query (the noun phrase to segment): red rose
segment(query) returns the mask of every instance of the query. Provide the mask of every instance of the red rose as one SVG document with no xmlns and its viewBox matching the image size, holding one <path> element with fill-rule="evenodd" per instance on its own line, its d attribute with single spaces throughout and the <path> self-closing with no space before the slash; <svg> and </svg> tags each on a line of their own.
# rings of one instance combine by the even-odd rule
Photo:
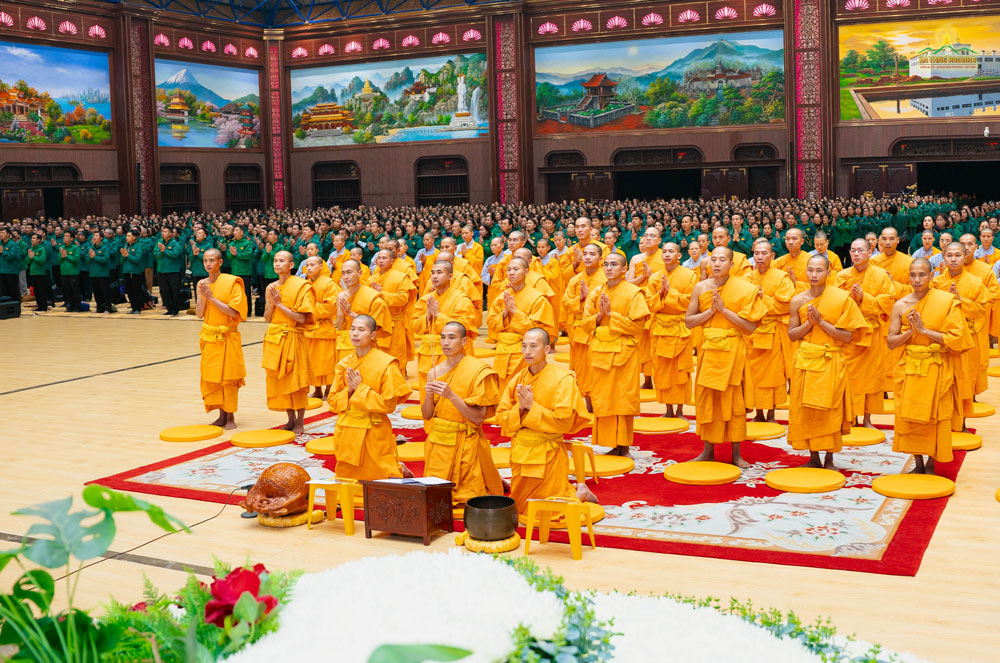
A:
<svg viewBox="0 0 1000 663">
<path fill-rule="evenodd" d="M 130 607 L 129 611 L 132 612 L 143 612 L 143 613 L 147 612 L 147 602 L 139 602 Z"/>
<path fill-rule="evenodd" d="M 213 599 L 208 602 L 205 607 L 205 622 L 224 628 L 225 618 L 232 614 L 236 603 L 244 592 L 248 592 L 260 602 L 265 604 L 265 614 L 269 613 L 278 603 L 276 598 L 272 596 L 258 596 L 260 588 L 260 578 L 259 574 L 266 571 L 262 564 L 258 564 L 251 570 L 240 568 L 231 571 L 224 579 L 215 578 L 210 588 Z"/>
</svg>

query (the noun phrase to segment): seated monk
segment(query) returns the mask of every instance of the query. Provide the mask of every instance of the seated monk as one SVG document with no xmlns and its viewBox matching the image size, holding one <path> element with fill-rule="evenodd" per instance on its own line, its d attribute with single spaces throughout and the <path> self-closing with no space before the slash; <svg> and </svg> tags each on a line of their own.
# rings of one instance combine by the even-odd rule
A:
<svg viewBox="0 0 1000 663">
<path fill-rule="evenodd" d="M 208 249 L 203 256 L 203 263 L 208 276 L 198 282 L 197 315 L 203 322 L 200 338 L 201 362 L 201 390 L 206 412 L 217 408 L 220 416 L 211 424 L 228 429 L 236 428 L 234 415 L 237 408 L 239 388 L 245 384 L 246 370 L 238 324 L 247 317 L 248 305 L 242 281 L 239 277 L 221 273 L 222 255 L 218 249 Z"/>
<path fill-rule="evenodd" d="M 404 473 L 397 457 L 397 444 L 388 415 L 394 411 L 398 402 L 410 395 L 411 389 L 402 374 L 397 359 L 376 347 L 377 324 L 371 316 L 360 314 L 352 319 L 349 332 L 354 351 L 338 362 L 328 406 L 337 416 L 334 434 L 336 453 L 335 473 L 338 479 L 370 480 L 402 477 Z"/>
<path fill-rule="evenodd" d="M 482 430 L 482 421 L 493 414 L 500 397 L 497 375 L 486 363 L 465 353 L 467 331 L 461 323 L 453 321 L 444 325 L 441 332 L 441 346 L 445 359 L 430 370 L 421 409 L 423 417 L 428 423 L 428 434 L 424 447 L 424 476 L 434 476 L 456 483 L 452 493 L 454 504 L 463 504 L 473 497 L 490 494 L 503 495 L 503 487 L 500 476 L 492 460 L 491 447 Z"/>
<path fill-rule="evenodd" d="M 511 437 L 511 465 L 512 471 L 511 496 L 515 501 L 519 513 L 526 513 L 528 499 L 573 498 L 596 503 L 597 498 L 579 477 L 575 490 L 568 480 L 569 470 L 568 457 L 563 444 L 563 435 L 574 433 L 587 426 L 587 409 L 573 375 L 567 369 L 546 362 L 546 353 L 551 339 L 545 330 L 536 328 L 524 333 L 522 350 L 527 366 L 513 376 L 503 391 L 497 410 L 496 419 L 504 435 Z"/>
</svg>

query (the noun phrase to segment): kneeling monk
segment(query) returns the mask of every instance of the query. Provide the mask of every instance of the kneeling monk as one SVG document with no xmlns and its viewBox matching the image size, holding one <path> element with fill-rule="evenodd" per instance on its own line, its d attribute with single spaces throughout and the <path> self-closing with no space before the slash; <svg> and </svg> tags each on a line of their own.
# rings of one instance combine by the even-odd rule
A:
<svg viewBox="0 0 1000 663">
<path fill-rule="evenodd" d="M 491 448 L 482 430 L 482 423 L 485 418 L 493 415 L 500 396 L 497 374 L 483 361 L 464 353 L 468 333 L 461 323 L 453 321 L 444 325 L 440 335 L 445 360 L 430 370 L 421 409 L 424 419 L 429 422 L 429 431 L 424 447 L 424 475 L 438 477 L 456 483 L 452 492 L 454 504 L 466 503 L 472 497 L 489 494 L 503 495 L 503 487 L 500 476 L 492 460 Z"/>
<path fill-rule="evenodd" d="M 396 454 L 396 441 L 388 415 L 394 411 L 398 401 L 409 396 L 411 390 L 400 369 L 396 358 L 376 348 L 377 324 L 371 316 L 360 314 L 352 319 L 349 332 L 354 351 L 339 361 L 336 367 L 333 386 L 328 400 L 331 411 L 337 414 L 334 436 L 336 455 L 335 473 L 338 479 L 372 480 L 404 476 Z"/>
<path fill-rule="evenodd" d="M 511 496 L 515 501 L 519 513 L 526 513 L 528 499 L 569 498 L 576 497 L 584 501 L 597 502 L 596 497 L 579 477 L 575 491 L 568 479 L 569 471 L 568 457 L 563 445 L 563 434 L 574 433 L 587 426 L 587 409 L 573 374 L 566 369 L 546 362 L 546 352 L 551 339 L 546 331 L 536 328 L 524 333 L 522 350 L 527 366 L 513 375 L 504 389 L 497 410 L 496 419 L 504 435 L 511 437 L 511 465 L 512 471 Z"/>
</svg>

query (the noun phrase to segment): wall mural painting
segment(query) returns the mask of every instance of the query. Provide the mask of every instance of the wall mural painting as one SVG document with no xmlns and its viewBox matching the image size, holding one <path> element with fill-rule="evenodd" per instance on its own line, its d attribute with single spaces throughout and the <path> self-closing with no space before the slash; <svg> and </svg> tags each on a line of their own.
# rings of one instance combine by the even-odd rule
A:
<svg viewBox="0 0 1000 663">
<path fill-rule="evenodd" d="M 0 143 L 106 145 L 111 143 L 112 135 L 108 54 L 101 52 L 0 41 Z"/>
<path fill-rule="evenodd" d="M 785 122 L 783 31 L 772 30 L 535 48 L 536 110 L 536 133 L 551 134 L 730 125 L 752 125 Z"/>
<path fill-rule="evenodd" d="M 291 70 L 293 147 L 308 147 L 468 138 L 488 135 L 488 90 L 486 86 L 486 53 L 466 54 Z"/>
<path fill-rule="evenodd" d="M 228 148 L 260 148 L 260 118 L 259 73 L 255 70 L 168 60 L 157 58 L 155 62 L 156 106 L 158 145 L 167 147 Z"/>
<path fill-rule="evenodd" d="M 840 117 L 841 121 L 987 117 L 1000 115 L 1000 16 L 892 22 L 841 26 L 839 33 L 840 87 Z"/>
</svg>

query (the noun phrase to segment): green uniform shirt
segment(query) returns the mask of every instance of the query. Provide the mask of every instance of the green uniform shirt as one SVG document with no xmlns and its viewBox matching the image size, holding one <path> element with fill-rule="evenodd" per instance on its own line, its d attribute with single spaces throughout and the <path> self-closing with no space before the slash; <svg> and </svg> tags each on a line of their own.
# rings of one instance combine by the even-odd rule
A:
<svg viewBox="0 0 1000 663">
<path fill-rule="evenodd" d="M 243 277 L 251 275 L 252 271 L 253 251 L 253 241 L 244 236 L 241 240 L 233 239 L 229 244 L 229 249 L 236 248 L 237 253 L 234 257 L 230 252 L 230 256 L 232 274 Z"/>
<path fill-rule="evenodd" d="M 81 259 L 81 253 L 79 245 L 75 241 L 68 245 L 64 244 L 59 247 L 59 256 L 60 272 L 62 276 L 72 276 L 79 275 Z M 66 255 L 62 256 L 62 250 L 65 250 Z"/>
<path fill-rule="evenodd" d="M 214 247 L 214 243 L 211 238 L 206 237 L 203 241 L 197 242 L 188 249 L 188 255 L 192 276 L 196 278 L 203 278 L 208 276 L 207 270 L 205 270 L 203 263 L 204 253 Z M 194 249 L 198 250 L 197 254 L 194 253 Z"/>
<path fill-rule="evenodd" d="M 100 244 L 96 246 L 92 245 L 88 249 L 88 258 L 90 249 L 94 252 L 94 258 L 89 258 L 90 266 L 90 275 L 95 278 L 106 277 L 110 276 L 111 261 L 113 256 L 114 250 L 110 242 L 106 240 L 102 240 Z"/>
<path fill-rule="evenodd" d="M 0 254 L 0 274 L 17 274 L 22 270 L 25 254 L 22 246 L 16 241 L 11 238 L 5 242 L 0 244 L 2 251 Z"/>
<path fill-rule="evenodd" d="M 158 273 L 183 273 L 185 264 L 185 251 L 179 239 L 175 238 L 171 238 L 165 242 L 159 241 L 155 246 L 154 251 L 158 264 Z M 164 244 L 164 250 L 160 249 L 159 244 Z"/>
<path fill-rule="evenodd" d="M 48 257 L 49 253 L 46 248 L 44 240 L 37 245 L 28 250 L 33 251 L 33 256 L 28 256 L 28 271 L 30 276 L 38 276 L 48 274 Z"/>
<path fill-rule="evenodd" d="M 145 268 L 146 252 L 142 243 L 141 238 L 132 244 L 127 244 L 121 248 L 128 250 L 128 257 L 122 256 L 122 274 L 142 274 Z"/>
</svg>

